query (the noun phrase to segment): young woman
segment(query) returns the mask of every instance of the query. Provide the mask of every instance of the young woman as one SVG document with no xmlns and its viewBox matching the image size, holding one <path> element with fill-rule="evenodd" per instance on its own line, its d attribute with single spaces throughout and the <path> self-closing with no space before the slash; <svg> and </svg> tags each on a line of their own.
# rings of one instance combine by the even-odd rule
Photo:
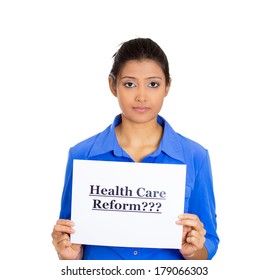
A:
<svg viewBox="0 0 269 280">
<path fill-rule="evenodd" d="M 165 119 L 159 115 L 164 99 L 168 94 L 171 83 L 168 60 L 162 49 L 153 40 L 146 38 L 138 38 L 123 43 L 114 56 L 114 61 L 109 78 L 109 84 L 111 92 L 118 100 L 121 112 L 110 126 L 102 132 L 79 143 L 70 149 L 66 171 L 65 182 L 62 197 L 60 217 L 53 229 L 52 233 L 53 243 L 60 259 L 145 259 L 149 260 L 160 259 L 212 259 L 218 248 L 219 239 L 216 231 L 217 227 L 215 209 L 215 201 L 209 155 L 207 150 L 197 143 L 175 132 Z M 72 171 L 74 159 L 159 163 L 187 164 L 187 168 L 184 213 L 178 213 L 178 219 L 176 223 L 183 226 L 182 249 L 133 248 L 85 245 L 71 244 L 70 239 L 70 234 L 74 233 L 73 227 L 75 222 L 71 221 L 71 205 Z"/>
</svg>

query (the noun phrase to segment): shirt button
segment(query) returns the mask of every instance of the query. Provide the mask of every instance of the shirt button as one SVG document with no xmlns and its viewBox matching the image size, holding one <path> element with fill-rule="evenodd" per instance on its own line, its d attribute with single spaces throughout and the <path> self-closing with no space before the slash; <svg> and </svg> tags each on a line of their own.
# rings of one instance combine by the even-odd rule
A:
<svg viewBox="0 0 269 280">
<path fill-rule="evenodd" d="M 138 251 L 135 250 L 134 253 L 135 257 L 138 253 Z"/>
</svg>

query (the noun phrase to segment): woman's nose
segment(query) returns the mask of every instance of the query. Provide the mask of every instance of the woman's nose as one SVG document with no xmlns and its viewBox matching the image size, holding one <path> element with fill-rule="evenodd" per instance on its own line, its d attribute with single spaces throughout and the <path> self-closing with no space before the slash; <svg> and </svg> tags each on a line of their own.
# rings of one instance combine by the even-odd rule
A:
<svg viewBox="0 0 269 280">
<path fill-rule="evenodd" d="M 147 100 L 146 95 L 146 90 L 144 88 L 140 88 L 139 90 L 138 88 L 136 99 L 136 101 L 143 102 Z"/>
</svg>

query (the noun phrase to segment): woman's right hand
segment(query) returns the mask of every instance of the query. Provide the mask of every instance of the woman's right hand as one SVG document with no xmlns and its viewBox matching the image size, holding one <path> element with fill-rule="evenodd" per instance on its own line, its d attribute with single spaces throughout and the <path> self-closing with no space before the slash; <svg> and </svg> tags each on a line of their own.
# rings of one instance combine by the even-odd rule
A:
<svg viewBox="0 0 269 280">
<path fill-rule="evenodd" d="M 70 234 L 74 233 L 75 232 L 73 228 L 74 224 L 74 222 L 70 220 L 58 219 L 53 229 L 53 231 L 51 235 L 53 239 L 53 241 L 52 242 L 58 254 L 60 259 L 67 260 L 81 260 L 83 255 L 83 248 L 81 244 L 72 244 L 70 240 Z"/>
</svg>

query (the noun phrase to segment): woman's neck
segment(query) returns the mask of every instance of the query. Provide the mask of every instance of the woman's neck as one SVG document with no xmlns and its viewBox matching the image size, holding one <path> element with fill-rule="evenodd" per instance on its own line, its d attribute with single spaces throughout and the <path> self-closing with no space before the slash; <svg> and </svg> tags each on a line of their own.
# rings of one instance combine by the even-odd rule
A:
<svg viewBox="0 0 269 280">
<path fill-rule="evenodd" d="M 155 151 L 158 147 L 162 137 L 163 132 L 163 128 L 158 123 L 156 119 L 154 119 L 146 123 L 140 124 L 142 123 L 137 123 L 131 122 L 122 116 L 122 121 L 115 129 L 116 134 L 119 145 L 136 161 L 140 161 L 146 156 L 150 154 Z"/>
</svg>

